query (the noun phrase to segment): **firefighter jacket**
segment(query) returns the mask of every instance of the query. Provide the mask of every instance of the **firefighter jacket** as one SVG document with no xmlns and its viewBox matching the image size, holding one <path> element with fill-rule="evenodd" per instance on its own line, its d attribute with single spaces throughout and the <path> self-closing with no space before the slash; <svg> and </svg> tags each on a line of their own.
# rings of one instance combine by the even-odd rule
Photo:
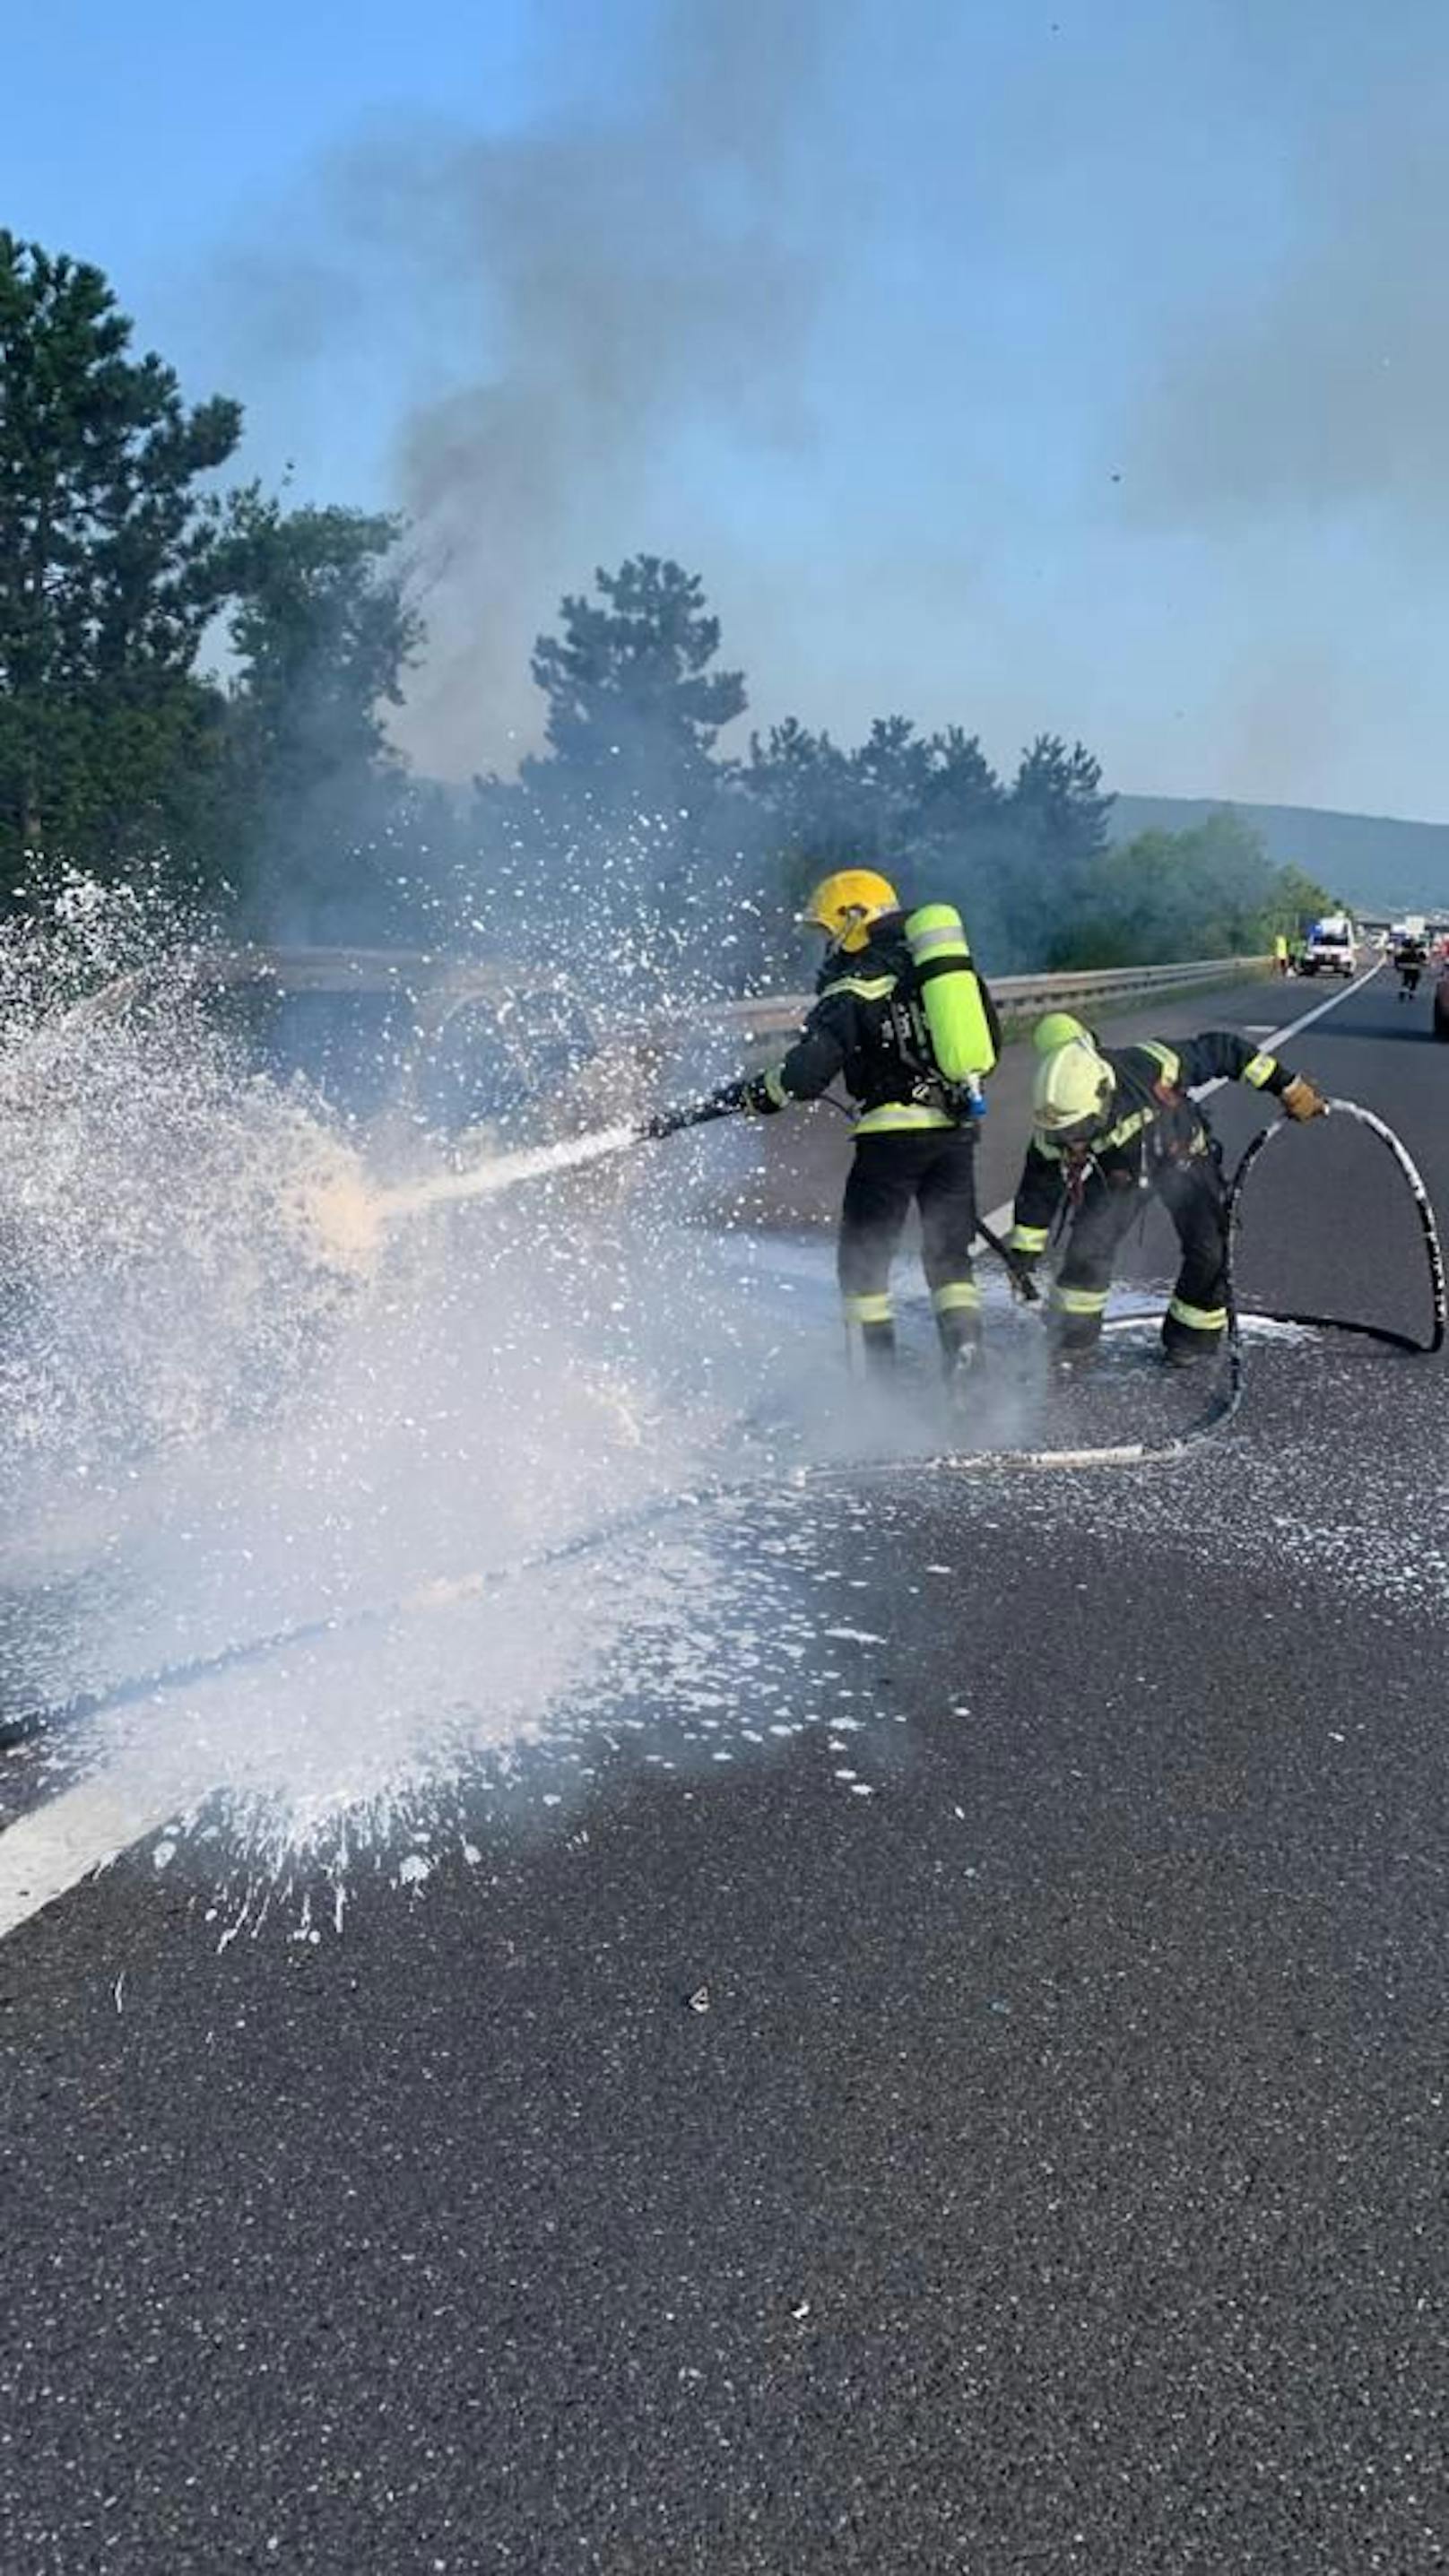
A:
<svg viewBox="0 0 1449 2576">
<path fill-rule="evenodd" d="M 802 1032 L 778 1067 L 752 1079 L 746 1088 L 747 1106 L 764 1111 L 818 1098 L 838 1076 L 857 1106 L 856 1135 L 953 1128 L 965 1122 L 935 1069 L 912 962 L 904 933 L 904 916 L 898 910 L 874 924 L 867 946 L 852 954 L 833 950 L 817 979 L 817 999 Z M 993 1045 L 1000 1046 L 1000 1019 L 984 980 L 977 975 Z"/>
<path fill-rule="evenodd" d="M 1292 1070 L 1229 1031 L 1210 1031 L 1172 1045 L 1160 1041 L 1097 1050 L 1114 1075 L 1115 1086 L 1104 1132 L 1092 1140 L 1084 1161 L 1108 1187 L 1153 1188 L 1169 1168 L 1210 1152 L 1213 1141 L 1202 1114 L 1188 1095 L 1194 1088 L 1222 1079 L 1238 1080 L 1278 1097 L 1293 1080 Z M 1083 1162 L 1082 1150 L 1052 1145 L 1037 1134 L 1029 1145 L 1015 1201 L 1011 1248 L 1032 1256 L 1044 1251 L 1070 1176 Z"/>
</svg>

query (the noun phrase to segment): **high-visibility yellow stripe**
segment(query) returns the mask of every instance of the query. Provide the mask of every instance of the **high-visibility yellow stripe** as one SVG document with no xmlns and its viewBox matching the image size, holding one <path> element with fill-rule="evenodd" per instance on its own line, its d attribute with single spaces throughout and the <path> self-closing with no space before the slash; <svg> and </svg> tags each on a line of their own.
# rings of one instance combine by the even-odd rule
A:
<svg viewBox="0 0 1449 2576">
<path fill-rule="evenodd" d="M 970 953 L 961 930 L 955 923 L 922 932 L 912 932 L 911 937 L 912 956 L 917 963 L 925 956 L 936 950 L 950 949 L 968 958 Z"/>
<path fill-rule="evenodd" d="M 863 1114 L 855 1123 L 854 1133 L 858 1136 L 866 1134 L 951 1128 L 958 1122 L 944 1111 L 915 1104 L 886 1104 Z"/>
<path fill-rule="evenodd" d="M 1152 1107 L 1136 1111 L 1104 1133 L 1086 1135 L 1065 1145 L 1054 1142 L 1040 1129 L 1034 1130 L 1033 1143 L 1036 1151 L 1046 1160 L 1060 1162 L 1074 1141 L 1088 1144 L 1093 1154 L 1098 1155 L 1125 1145 L 1154 1122 L 1158 1114 L 1158 1106 L 1155 1102 Z"/>
<path fill-rule="evenodd" d="M 980 1291 L 974 1282 L 961 1281 L 943 1284 L 932 1291 L 932 1307 L 937 1314 L 979 1310 L 982 1301 Z"/>
<path fill-rule="evenodd" d="M 1155 1108 L 1138 1110 L 1120 1122 L 1097 1141 L 1095 1151 L 1102 1152 L 1125 1144 L 1152 1123 L 1157 1113 Z"/>
<path fill-rule="evenodd" d="M 1176 1085 L 1181 1073 L 1181 1059 L 1175 1051 L 1161 1042 L 1142 1041 L 1140 1050 L 1152 1057 L 1160 1066 L 1167 1083 Z"/>
<path fill-rule="evenodd" d="M 867 1000 L 883 999 L 895 989 L 897 979 L 893 974 L 875 978 L 843 977 L 823 988 L 818 998 L 822 1000 L 839 993 L 850 993 Z"/>
<path fill-rule="evenodd" d="M 846 1294 L 843 1300 L 847 1322 L 861 1326 L 890 1323 L 893 1319 L 892 1301 L 888 1293 Z"/>
<path fill-rule="evenodd" d="M 793 1096 L 785 1089 L 781 1068 L 770 1068 L 764 1076 L 763 1085 L 764 1091 L 770 1099 L 782 1107 L 788 1104 Z"/>
<path fill-rule="evenodd" d="M 1013 1226 L 1009 1240 L 1009 1248 L 1026 1253 L 1040 1253 L 1046 1249 L 1049 1241 L 1049 1228 L 1030 1226 L 1017 1223 Z"/>
<path fill-rule="evenodd" d="M 1207 1309 L 1199 1308 L 1174 1295 L 1169 1302 L 1168 1314 L 1176 1322 L 1193 1330 L 1208 1333 L 1218 1333 L 1225 1329 L 1227 1321 L 1226 1308 Z"/>
<path fill-rule="evenodd" d="M 1052 1291 L 1053 1304 L 1063 1313 L 1073 1315 L 1097 1315 L 1103 1312 L 1108 1302 L 1109 1291 L 1105 1289 L 1099 1291 L 1062 1285 L 1057 1282 Z"/>
<path fill-rule="evenodd" d="M 1254 1056 L 1245 1068 L 1241 1078 L 1251 1086 L 1261 1088 L 1268 1082 L 1277 1070 L 1277 1060 L 1270 1055 L 1261 1053 Z"/>
</svg>

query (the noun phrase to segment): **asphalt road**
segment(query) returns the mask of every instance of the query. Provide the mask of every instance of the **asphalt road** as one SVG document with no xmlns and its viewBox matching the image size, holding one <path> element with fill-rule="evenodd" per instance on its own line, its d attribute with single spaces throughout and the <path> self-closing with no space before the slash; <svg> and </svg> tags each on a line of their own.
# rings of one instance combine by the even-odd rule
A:
<svg viewBox="0 0 1449 2576">
<path fill-rule="evenodd" d="M 962 2570 L 978 2576 L 1431 2570 L 1449 2558 L 1449 2019 L 1443 1941 L 1449 1841 L 1442 1734 L 1446 1576 L 1443 1367 L 1345 1340 L 1255 1340 L 1248 1403 L 1229 1435 L 1169 1472 L 1058 1478 L 845 1475 L 701 1516 L 641 1655 L 628 1640 L 509 1790 L 463 1764 L 445 1828 L 415 1827 L 354 1875 L 340 1931 L 297 1877 L 233 1913 L 224 1828 L 127 1852 L 0 1943 L 0 2100 L 7 2195 L 0 2311 L 0 2564 L 9 2576 L 121 2571 L 647 2571 Z M 1248 1301 L 1426 1321 L 1414 1226 L 1381 1149 L 1332 1120 L 1265 1155 L 1244 1238 Z M 1449 1056 L 1379 976 L 1284 1052 L 1390 1119 L 1449 1208 Z M 1083 1402 L 1107 1438 L 1169 1401 L 1130 1341 Z M 1143 1026 L 1272 1025 L 1320 997 L 1261 988 L 1157 1013 Z M 834 1141 L 751 1183 L 762 1211 L 808 1226 Z M 9 1813 L 23 1825 L 65 1788 L 30 1746 L 9 1764 Z M 1213 1115 L 1231 1150 L 1262 1104 L 1220 1093 Z M 1126 1268 L 1160 1281 L 1171 1258 L 1154 1222 Z M 1014 1157 L 995 1111 L 986 1197 Z"/>
</svg>

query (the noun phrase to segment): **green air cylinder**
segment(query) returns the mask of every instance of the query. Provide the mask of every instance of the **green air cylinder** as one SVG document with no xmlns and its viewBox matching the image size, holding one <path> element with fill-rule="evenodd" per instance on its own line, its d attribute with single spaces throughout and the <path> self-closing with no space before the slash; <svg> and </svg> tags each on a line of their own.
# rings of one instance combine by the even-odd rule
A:
<svg viewBox="0 0 1449 2576">
<path fill-rule="evenodd" d="M 915 970 L 937 1070 L 947 1084 L 963 1084 L 990 1073 L 997 1061 L 979 982 L 960 915 L 953 906 L 936 902 L 913 911 L 905 921 L 905 934 Z"/>
</svg>

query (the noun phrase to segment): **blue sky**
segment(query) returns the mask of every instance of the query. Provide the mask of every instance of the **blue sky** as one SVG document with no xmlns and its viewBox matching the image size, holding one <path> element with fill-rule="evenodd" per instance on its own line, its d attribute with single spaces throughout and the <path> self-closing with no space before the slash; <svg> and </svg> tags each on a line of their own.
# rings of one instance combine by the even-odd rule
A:
<svg viewBox="0 0 1449 2576">
<path fill-rule="evenodd" d="M 142 0 L 122 14 L 65 0 L 7 33 L 7 68 L 28 113 L 7 120 L 0 222 L 96 260 L 193 394 L 233 391 L 248 403 L 247 466 L 309 497 L 403 506 L 434 641 L 405 728 L 425 764 L 458 772 L 511 759 L 535 724 L 526 649 L 564 589 L 639 546 L 673 553 L 702 573 L 762 724 L 792 711 L 849 739 L 877 712 L 966 723 L 1001 762 L 1042 727 L 1084 737 L 1119 787 L 1449 815 L 1437 749 L 1449 654 L 1442 614 L 1449 493 L 1439 460 L 1448 407 L 1449 15 L 1419 0 L 1373 15 L 1346 0 L 693 0 L 251 7 L 245 15 Z"/>
</svg>

